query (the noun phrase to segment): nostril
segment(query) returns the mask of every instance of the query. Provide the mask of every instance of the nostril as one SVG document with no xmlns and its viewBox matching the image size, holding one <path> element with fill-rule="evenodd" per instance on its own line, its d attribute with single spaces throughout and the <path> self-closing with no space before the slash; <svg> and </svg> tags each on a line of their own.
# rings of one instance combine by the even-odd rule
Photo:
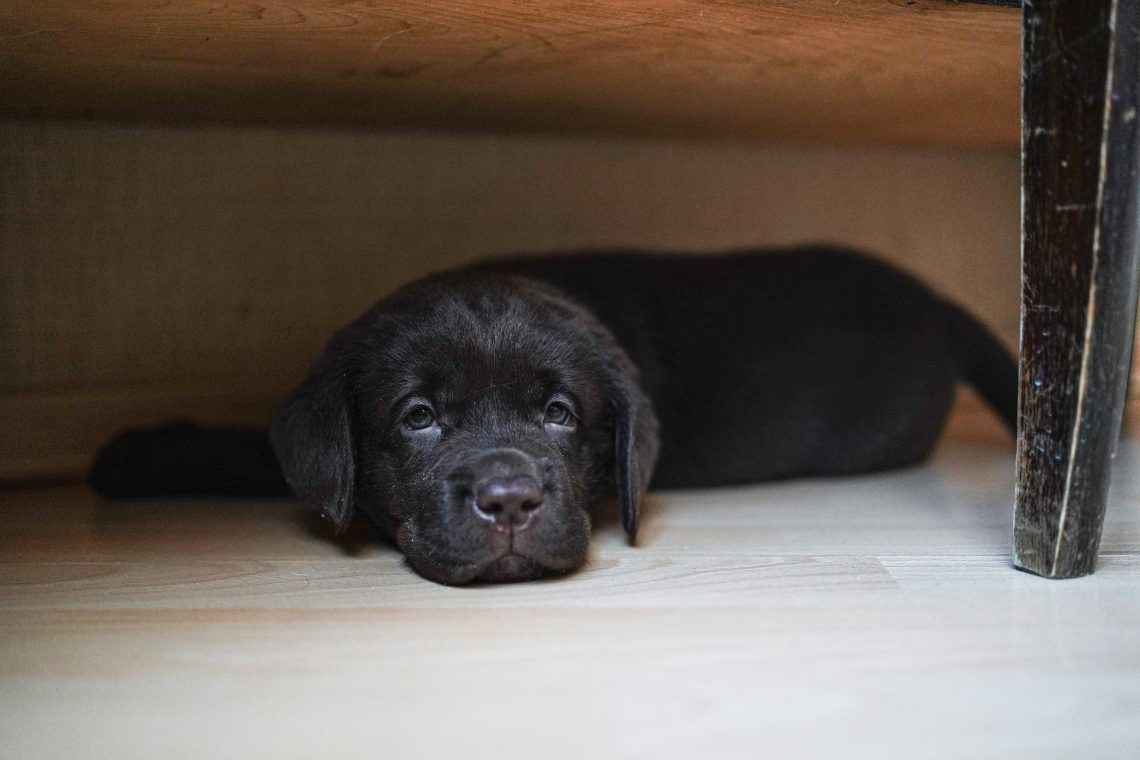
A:
<svg viewBox="0 0 1140 760">
<path fill-rule="evenodd" d="M 477 485 L 475 502 L 476 510 L 497 523 L 520 525 L 537 509 L 542 505 L 543 497 L 541 489 L 535 479 L 527 475 L 520 476 L 487 478 Z"/>
</svg>

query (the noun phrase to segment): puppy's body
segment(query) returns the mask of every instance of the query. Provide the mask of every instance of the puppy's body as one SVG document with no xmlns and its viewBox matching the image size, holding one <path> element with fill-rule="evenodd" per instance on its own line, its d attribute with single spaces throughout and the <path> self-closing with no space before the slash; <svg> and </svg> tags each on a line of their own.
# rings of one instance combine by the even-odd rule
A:
<svg viewBox="0 0 1140 760">
<path fill-rule="evenodd" d="M 585 559 L 589 535 L 588 507 L 597 497 L 616 491 L 626 531 L 636 533 L 640 497 L 649 483 L 670 488 L 747 482 L 796 476 L 849 474 L 912 464 L 927 457 L 944 424 L 958 380 L 967 379 L 1013 427 L 1016 404 L 1017 367 L 992 336 L 968 315 L 907 275 L 861 255 L 829 248 L 812 248 L 780 253 L 748 252 L 725 256 L 657 256 L 621 252 L 497 260 L 407 285 L 333 337 L 307 381 L 285 401 L 272 429 L 273 445 L 289 485 L 306 502 L 343 525 L 355 511 L 367 514 L 394 538 L 418 572 L 436 581 L 520 580 L 572 569 Z M 92 481 L 106 493 L 206 492 L 199 478 L 178 489 L 170 474 L 186 468 L 141 433 L 112 443 L 96 465 Z"/>
<path fill-rule="evenodd" d="M 1012 427 L 1016 404 L 1016 366 L 1000 346 L 973 319 L 905 273 L 853 252 L 820 246 L 781 253 L 745 252 L 723 256 L 652 256 L 627 252 L 509 260 L 482 265 L 475 271 L 511 272 L 555 285 L 594 312 L 635 362 L 660 421 L 661 452 L 652 486 L 666 488 L 709 486 L 800 476 L 857 473 L 913 464 L 926 458 L 942 430 L 958 380 L 972 381 Z"/>
</svg>

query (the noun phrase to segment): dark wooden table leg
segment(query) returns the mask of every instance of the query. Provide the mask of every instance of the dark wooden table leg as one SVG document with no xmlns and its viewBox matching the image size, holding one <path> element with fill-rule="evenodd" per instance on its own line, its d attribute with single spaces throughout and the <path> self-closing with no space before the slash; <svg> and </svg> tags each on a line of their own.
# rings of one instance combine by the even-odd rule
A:
<svg viewBox="0 0 1140 760">
<path fill-rule="evenodd" d="M 1136 313 L 1138 274 L 1138 97 L 1140 86 L 1140 0 L 1025 0 L 1023 22 L 1023 300 L 1014 564 L 1019 568 L 1052 578 L 1080 577 L 1095 570 L 1113 453 L 1119 436 Z"/>
</svg>

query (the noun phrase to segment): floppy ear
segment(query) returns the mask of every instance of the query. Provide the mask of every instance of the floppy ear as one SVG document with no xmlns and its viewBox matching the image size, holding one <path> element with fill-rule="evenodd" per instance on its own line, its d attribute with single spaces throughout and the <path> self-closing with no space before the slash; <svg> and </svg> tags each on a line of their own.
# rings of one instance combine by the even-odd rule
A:
<svg viewBox="0 0 1140 760">
<path fill-rule="evenodd" d="M 659 449 L 658 422 L 651 403 L 639 386 L 637 372 L 630 360 L 621 352 L 618 361 L 611 367 L 609 381 L 612 408 L 614 413 L 614 471 L 622 523 L 631 544 L 635 541 L 639 525 L 640 501 L 652 477 Z"/>
<path fill-rule="evenodd" d="M 301 501 L 330 519 L 338 531 L 346 528 L 352 516 L 355 479 L 355 458 L 348 383 L 353 367 L 354 340 L 360 329 L 361 320 L 337 333 L 331 340 L 305 382 L 287 396 L 274 418 L 270 433 L 272 446 L 287 482 Z"/>
<path fill-rule="evenodd" d="M 546 295 L 569 323 L 578 322 L 590 336 L 605 385 L 614 425 L 612 470 L 617 492 L 622 523 L 631 544 L 635 542 L 639 525 L 640 503 L 652 477 L 659 450 L 658 421 L 651 402 L 641 388 L 638 368 L 606 327 L 587 309 L 564 296 L 555 288 L 538 284 L 537 291 Z"/>
</svg>

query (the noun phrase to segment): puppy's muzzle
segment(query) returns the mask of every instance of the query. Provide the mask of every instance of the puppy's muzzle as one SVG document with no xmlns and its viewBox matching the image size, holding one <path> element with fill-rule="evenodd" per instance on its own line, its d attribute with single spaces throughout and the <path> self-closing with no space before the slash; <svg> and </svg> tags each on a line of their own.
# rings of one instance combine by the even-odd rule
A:
<svg viewBox="0 0 1140 760">
<path fill-rule="evenodd" d="M 496 529 L 507 531 L 521 531 L 530 525 L 536 513 L 544 503 L 544 494 L 538 479 L 538 473 L 533 459 L 520 451 L 513 449 L 498 449 L 484 455 L 472 467 L 475 476 L 473 508 L 478 517 L 493 523 Z"/>
<path fill-rule="evenodd" d="M 526 528 L 533 514 L 543 504 L 543 494 L 537 482 L 527 474 L 502 478 L 497 477 L 484 479 L 476 485 L 475 509 L 482 518 L 492 520 L 499 527 L 510 527 L 517 531 Z"/>
</svg>

